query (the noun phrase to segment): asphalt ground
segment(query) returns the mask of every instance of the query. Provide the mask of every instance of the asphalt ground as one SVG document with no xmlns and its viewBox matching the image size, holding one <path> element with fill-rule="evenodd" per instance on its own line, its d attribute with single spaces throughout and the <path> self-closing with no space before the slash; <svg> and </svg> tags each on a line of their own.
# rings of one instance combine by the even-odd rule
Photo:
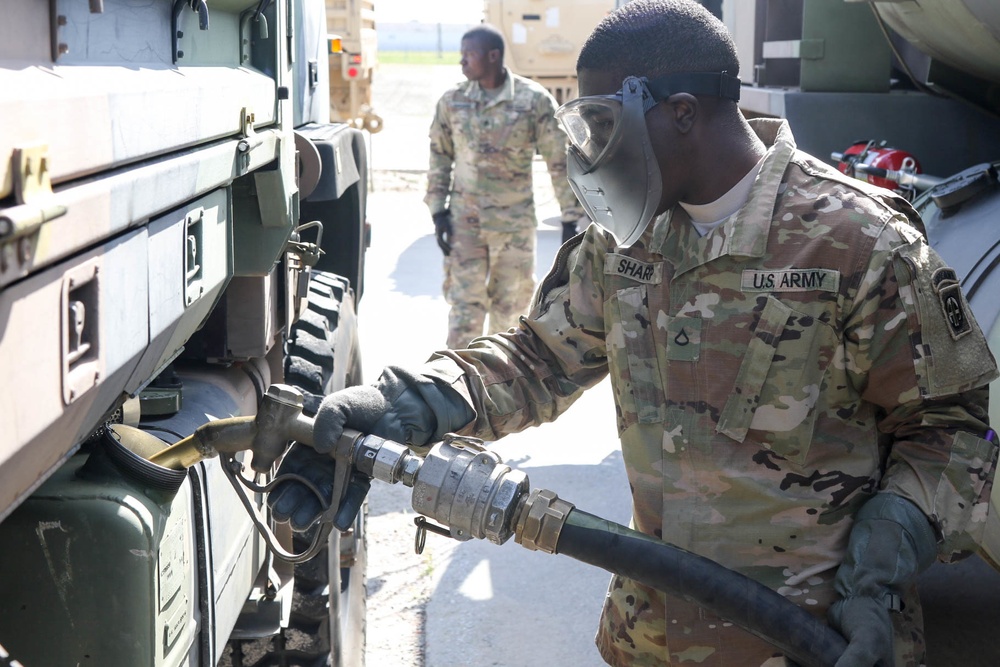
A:
<svg viewBox="0 0 1000 667">
<path fill-rule="evenodd" d="M 436 667 L 556 665 L 603 666 L 592 641 L 610 574 L 566 558 L 527 551 L 511 540 L 501 546 L 478 540 L 463 543 L 430 534 L 423 554 L 414 554 L 414 526 L 408 488 L 382 485 L 372 489 L 369 501 L 369 585 L 368 666 L 423 665 Z M 447 307 L 441 295 L 441 258 L 424 201 L 428 157 L 428 132 L 436 101 L 446 89 L 463 78 L 459 66 L 452 66 L 382 65 L 375 80 L 373 106 L 384 119 L 384 129 L 371 137 L 371 186 L 368 217 L 372 225 L 372 243 L 366 259 L 366 291 L 360 306 L 361 339 L 366 381 L 374 380 L 386 364 L 418 364 L 446 343 Z M 559 421 L 504 439 L 492 446 L 506 463 L 527 473 L 533 487 L 549 488 L 589 512 L 626 523 L 630 514 L 626 480 L 617 444 L 609 385 L 605 382 L 588 393 Z M 546 274 L 560 242 L 559 211 L 543 161 L 536 160 L 535 187 L 539 221 L 536 277 Z"/>
</svg>

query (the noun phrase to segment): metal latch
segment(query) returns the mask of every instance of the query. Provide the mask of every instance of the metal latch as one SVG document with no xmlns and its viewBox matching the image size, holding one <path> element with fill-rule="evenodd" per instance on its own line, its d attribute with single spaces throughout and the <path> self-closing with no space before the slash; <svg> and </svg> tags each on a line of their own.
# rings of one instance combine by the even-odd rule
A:
<svg viewBox="0 0 1000 667">
<path fill-rule="evenodd" d="M 100 338 L 100 276 L 101 258 L 97 257 L 79 266 L 69 269 L 63 276 L 61 290 L 61 367 L 63 402 L 69 406 L 99 382 L 103 374 L 104 359 L 102 342 Z"/>
<path fill-rule="evenodd" d="M 12 153 L 12 189 L 17 205 L 0 210 L 0 272 L 4 272 L 15 259 L 23 265 L 29 261 L 32 250 L 30 236 L 36 232 L 44 223 L 66 214 L 68 208 L 53 201 L 47 144 L 37 144 L 13 148 Z M 15 251 L 11 242 L 21 239 Z"/>
<path fill-rule="evenodd" d="M 171 35 L 173 64 L 184 57 L 184 52 L 180 47 L 180 40 L 185 36 L 181 29 L 180 18 L 182 12 L 185 5 L 188 5 L 198 16 L 199 29 L 204 31 L 209 29 L 209 10 L 206 0 L 174 0 L 171 15 Z"/>
<path fill-rule="evenodd" d="M 250 107 L 244 107 L 241 112 L 240 126 L 240 130 L 242 137 L 236 146 L 239 153 L 245 156 L 255 148 L 263 143 L 263 138 L 257 134 L 254 127 L 255 121 L 255 115 Z"/>
</svg>

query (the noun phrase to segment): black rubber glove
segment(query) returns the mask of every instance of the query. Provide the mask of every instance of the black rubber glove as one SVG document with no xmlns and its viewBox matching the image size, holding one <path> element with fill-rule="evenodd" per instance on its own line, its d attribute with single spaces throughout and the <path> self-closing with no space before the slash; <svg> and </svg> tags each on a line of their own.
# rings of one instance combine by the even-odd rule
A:
<svg viewBox="0 0 1000 667">
<path fill-rule="evenodd" d="M 453 233 L 452 218 L 450 211 L 446 209 L 432 215 L 433 220 L 435 227 L 436 240 L 439 247 L 445 256 L 449 256 L 451 251 L 451 238 Z"/>
<path fill-rule="evenodd" d="M 832 626 L 840 631 L 848 641 L 848 646 L 835 667 L 894 667 L 894 632 L 890 613 L 901 610 L 902 593 L 910 586 L 917 575 L 933 563 L 936 552 L 936 538 L 927 517 L 911 502 L 891 493 L 879 493 L 869 500 L 857 514 L 850 536 L 848 550 L 835 578 L 835 589 L 843 597 L 832 605 L 828 614 Z"/>
<path fill-rule="evenodd" d="M 290 522 L 292 529 L 297 532 L 303 532 L 310 528 L 317 516 L 324 510 L 324 506 L 313 492 L 299 480 L 289 479 L 279 483 L 268 493 L 267 502 L 274 519 L 279 522 Z M 293 475 L 302 477 L 311 482 L 322 495 L 327 507 L 334 502 L 331 496 L 334 484 L 336 464 L 327 454 L 323 454 L 306 445 L 296 443 L 287 452 L 279 467 L 277 475 Z M 360 473 L 354 473 L 348 483 L 344 498 L 332 523 L 341 531 L 349 529 L 354 522 L 370 487 L 370 478 Z"/>
<path fill-rule="evenodd" d="M 315 418 L 314 435 L 314 449 L 325 453 L 331 451 L 346 427 L 367 434 L 373 434 L 403 444 L 419 446 L 443 439 L 446 433 L 459 430 L 475 418 L 475 413 L 460 394 L 445 383 L 400 367 L 387 366 L 374 386 L 353 387 L 330 394 L 322 402 Z"/>
<path fill-rule="evenodd" d="M 416 446 L 443 439 L 445 433 L 458 430 L 474 419 L 475 414 L 459 393 L 444 383 L 405 369 L 390 366 L 385 368 L 376 385 L 351 387 L 326 396 L 321 403 L 314 423 L 314 447 L 294 444 L 279 467 L 278 474 L 298 474 L 312 482 L 329 502 L 334 484 L 336 461 L 328 455 L 347 428 Z M 267 502 L 278 522 L 290 521 L 294 531 L 305 531 L 324 509 L 316 495 L 302 482 L 290 479 L 277 485 L 269 494 Z M 355 472 L 350 479 L 334 523 L 341 530 L 345 530 L 353 523 L 370 485 L 369 477 Z"/>
</svg>

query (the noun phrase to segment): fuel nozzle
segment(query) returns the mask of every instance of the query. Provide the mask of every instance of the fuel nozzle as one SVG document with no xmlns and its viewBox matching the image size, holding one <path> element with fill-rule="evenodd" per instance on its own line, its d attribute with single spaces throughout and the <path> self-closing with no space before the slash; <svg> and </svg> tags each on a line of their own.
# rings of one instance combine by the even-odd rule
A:
<svg viewBox="0 0 1000 667">
<path fill-rule="evenodd" d="M 312 445 L 312 431 L 313 421 L 302 413 L 303 401 L 301 392 L 288 385 L 272 384 L 262 399 L 256 415 L 226 418 L 209 422 L 199 427 L 194 433 L 150 457 L 150 461 L 163 467 L 180 470 L 189 467 L 202 460 L 222 454 L 233 454 L 249 449 L 253 455 L 251 465 L 257 472 L 267 472 L 285 449 L 290 439 Z"/>
</svg>

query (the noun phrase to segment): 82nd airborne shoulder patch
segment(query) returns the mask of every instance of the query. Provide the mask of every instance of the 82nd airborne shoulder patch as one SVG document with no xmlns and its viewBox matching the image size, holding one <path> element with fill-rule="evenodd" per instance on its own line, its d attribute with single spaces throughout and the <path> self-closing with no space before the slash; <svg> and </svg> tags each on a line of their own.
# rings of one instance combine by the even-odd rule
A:
<svg viewBox="0 0 1000 667">
<path fill-rule="evenodd" d="M 943 267 L 936 270 L 932 277 L 932 284 L 936 293 L 951 335 L 956 341 L 972 331 L 972 326 L 966 311 L 960 285 L 954 270 L 948 267 Z"/>
</svg>

